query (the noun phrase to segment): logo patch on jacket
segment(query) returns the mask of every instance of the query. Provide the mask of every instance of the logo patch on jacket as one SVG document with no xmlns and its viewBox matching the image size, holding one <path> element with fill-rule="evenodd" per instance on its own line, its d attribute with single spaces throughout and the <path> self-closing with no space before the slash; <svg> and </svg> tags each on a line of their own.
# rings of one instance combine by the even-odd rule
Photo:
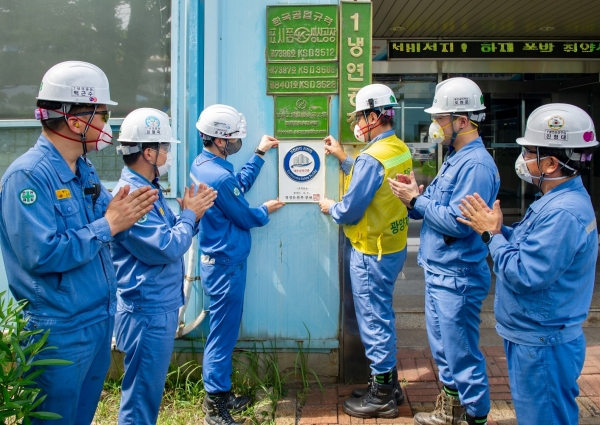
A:
<svg viewBox="0 0 600 425">
<path fill-rule="evenodd" d="M 240 194 L 240 192 L 238 188 L 236 186 L 233 191 L 233 192 L 235 196 L 239 196 Z"/>
<path fill-rule="evenodd" d="M 61 189 L 58 189 L 54 192 L 56 192 L 57 199 L 61 200 L 62 199 L 71 198 L 71 193 L 69 189 L 65 188 Z"/>
<path fill-rule="evenodd" d="M 148 218 L 147 214 L 145 214 L 145 215 L 141 217 L 138 221 L 138 223 L 142 224 L 142 223 L 146 222 Z"/>
<path fill-rule="evenodd" d="M 36 202 L 37 198 L 37 196 L 36 192 L 32 189 L 28 188 L 29 189 L 25 189 L 20 193 L 19 197 L 21 202 L 25 205 L 31 205 Z"/>
</svg>

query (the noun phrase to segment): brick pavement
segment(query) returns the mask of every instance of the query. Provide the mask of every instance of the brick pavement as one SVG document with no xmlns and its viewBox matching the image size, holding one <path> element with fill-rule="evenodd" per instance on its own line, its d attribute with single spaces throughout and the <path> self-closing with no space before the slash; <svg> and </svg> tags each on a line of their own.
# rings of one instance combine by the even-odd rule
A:
<svg viewBox="0 0 600 425">
<path fill-rule="evenodd" d="M 395 419 L 375 419 L 365 420 L 351 417 L 344 413 L 341 406 L 345 398 L 349 397 L 353 389 L 365 385 L 339 385 L 321 390 L 311 390 L 302 405 L 296 398 L 296 393 L 292 391 L 282 403 L 295 405 L 297 409 L 287 409 L 287 415 L 276 414 L 276 425 L 341 424 L 413 424 L 412 416 L 418 412 L 432 410 L 442 386 L 437 379 L 437 368 L 433 360 L 429 349 L 401 349 L 398 353 L 398 372 L 407 401 L 399 407 L 399 417 Z M 516 421 L 509 388 L 506 360 L 502 347 L 481 347 L 486 358 L 492 404 L 489 420 L 489 425 L 515 425 Z M 600 346 L 588 346 L 584 368 L 579 380 L 580 394 L 578 401 L 580 408 L 580 424 L 600 424 Z"/>
</svg>

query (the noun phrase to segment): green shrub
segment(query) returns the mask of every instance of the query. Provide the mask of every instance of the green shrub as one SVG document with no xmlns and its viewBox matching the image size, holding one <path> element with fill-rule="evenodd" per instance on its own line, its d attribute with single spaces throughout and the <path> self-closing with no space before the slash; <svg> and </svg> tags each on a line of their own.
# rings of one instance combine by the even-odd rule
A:
<svg viewBox="0 0 600 425">
<path fill-rule="evenodd" d="M 2 333 L 0 346 L 0 424 L 22 423 L 26 425 L 31 424 L 31 418 L 47 419 L 61 419 L 60 415 L 50 412 L 34 411 L 43 401 L 47 395 L 40 395 L 41 389 L 35 384 L 35 379 L 44 372 L 44 368 L 38 368 L 34 371 L 30 370 L 35 366 L 49 366 L 73 364 L 69 361 L 51 359 L 35 360 L 36 356 L 43 351 L 57 348 L 55 347 L 47 346 L 47 339 L 50 331 L 24 329 L 28 320 L 24 318 L 22 313 L 27 301 L 16 302 L 4 292 L 0 292 L 0 329 Z M 41 333 L 38 340 L 27 345 L 32 337 Z"/>
</svg>

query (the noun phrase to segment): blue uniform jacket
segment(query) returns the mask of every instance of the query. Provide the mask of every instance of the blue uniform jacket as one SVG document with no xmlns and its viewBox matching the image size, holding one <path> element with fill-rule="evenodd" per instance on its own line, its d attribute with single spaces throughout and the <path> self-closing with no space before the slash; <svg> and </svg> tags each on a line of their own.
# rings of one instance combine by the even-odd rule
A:
<svg viewBox="0 0 600 425">
<path fill-rule="evenodd" d="M 343 172 L 348 176 L 354 164 L 353 176 L 347 191 L 343 196 L 342 200 L 331 206 L 329 212 L 336 224 L 357 224 L 362 218 L 368 206 L 383 182 L 384 178 L 385 170 L 382 164 L 370 155 L 366 154 L 357 156 L 355 161 L 349 156 L 340 165 Z M 365 150 L 369 146 L 381 139 L 392 136 L 394 132 L 392 129 L 376 137 L 366 146 L 361 150 Z"/>
<path fill-rule="evenodd" d="M 200 221 L 200 232 L 199 243 L 201 251 L 204 255 L 209 255 L 218 264 L 237 264 L 246 260 L 250 252 L 251 244 L 250 228 L 263 226 L 269 222 L 267 207 L 263 205 L 256 208 L 251 208 L 243 195 L 251 188 L 265 160 L 255 155 L 243 166 L 239 173 L 235 173 L 232 164 L 204 149 L 193 162 L 190 173 L 191 183 L 203 183 L 219 191 L 214 206 L 207 211 Z"/>
<path fill-rule="evenodd" d="M 17 300 L 29 300 L 25 313 L 30 316 L 30 327 L 46 329 L 51 328 L 53 334 L 74 331 L 98 322 L 114 315 L 116 308 L 116 278 L 108 244 L 113 241 L 108 223 L 104 216 L 108 204 L 112 198 L 109 192 L 103 187 L 94 205 L 91 195 L 84 195 L 84 188 L 101 183 L 95 169 L 90 162 L 82 158 L 77 159 L 77 174 L 73 173 L 64 159 L 46 137 L 40 136 L 35 146 L 12 163 L 3 176 L 0 194 L 0 241 L 10 289 Z"/>
<path fill-rule="evenodd" d="M 158 198 L 153 209 L 143 217 L 130 229 L 129 236 L 126 240 L 111 244 L 111 251 L 117 274 L 119 303 L 122 308 L 140 314 L 158 314 L 172 311 L 184 305 L 183 282 L 185 272 L 184 255 L 191 245 L 193 237 L 198 230 L 194 212 L 189 209 L 183 210 L 180 216 L 176 217 L 168 206 L 160 188 Z M 113 191 L 115 194 L 122 186 L 129 185 L 132 192 L 138 188 L 153 184 L 144 177 L 124 166 L 119 181 Z"/>
<path fill-rule="evenodd" d="M 438 174 L 424 192 L 422 196 L 418 197 L 414 208 L 408 213 L 411 219 L 423 219 L 418 257 L 418 264 L 431 273 L 453 276 L 464 276 L 485 266 L 485 259 L 488 253 L 487 248 L 480 236 L 469 227 L 458 222 L 455 217 L 463 217 L 458 207 L 461 199 L 476 192 L 491 206 L 496 198 L 500 184 L 500 180 L 497 168 L 493 160 L 484 147 L 481 138 L 477 138 L 446 158 Z"/>
<path fill-rule="evenodd" d="M 522 220 L 512 228 L 504 226 L 501 235 L 495 235 L 489 245 L 494 264 L 494 271 L 497 277 L 495 307 L 497 330 L 500 336 L 513 342 L 528 345 L 553 345 L 568 342 L 582 334 L 581 324 L 586 319 L 591 302 L 595 275 L 595 268 L 598 252 L 598 234 L 595 214 L 588 194 L 578 176 L 554 188 L 531 205 Z"/>
</svg>

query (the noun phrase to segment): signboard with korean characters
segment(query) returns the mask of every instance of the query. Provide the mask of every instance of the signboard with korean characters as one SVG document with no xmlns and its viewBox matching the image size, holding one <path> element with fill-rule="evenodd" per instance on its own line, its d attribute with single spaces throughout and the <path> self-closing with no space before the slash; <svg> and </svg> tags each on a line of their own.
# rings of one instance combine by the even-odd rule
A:
<svg viewBox="0 0 600 425">
<path fill-rule="evenodd" d="M 274 136 L 278 139 L 298 139 L 302 138 L 309 139 L 323 139 L 328 135 L 329 123 L 329 96 L 275 96 L 274 102 L 275 110 L 275 132 Z"/>
<path fill-rule="evenodd" d="M 388 47 L 388 58 L 393 59 L 464 59 L 468 58 L 485 59 L 535 59 L 540 60 L 557 58 L 564 59 L 600 59 L 600 38 L 597 42 L 583 41 L 465 41 L 455 40 L 433 41 L 429 40 L 425 41 L 406 40 L 390 41 Z"/>
<path fill-rule="evenodd" d="M 338 90 L 338 13 L 336 5 L 305 5 L 289 6 L 267 6 L 267 95 L 284 94 L 306 94 L 310 93 L 327 94 L 336 94 Z"/>
<path fill-rule="evenodd" d="M 358 144 L 349 123 L 356 106 L 355 101 L 356 95 L 361 88 L 371 83 L 371 61 L 372 53 L 371 44 L 372 6 L 371 2 L 359 1 L 340 1 L 340 8 L 340 87 L 339 98 L 340 108 L 339 141 L 344 144 Z"/>
<path fill-rule="evenodd" d="M 325 151 L 323 141 L 315 141 L 297 140 L 293 141 L 280 142 L 278 150 L 279 156 L 279 200 L 289 203 L 317 203 L 325 198 Z"/>
</svg>

